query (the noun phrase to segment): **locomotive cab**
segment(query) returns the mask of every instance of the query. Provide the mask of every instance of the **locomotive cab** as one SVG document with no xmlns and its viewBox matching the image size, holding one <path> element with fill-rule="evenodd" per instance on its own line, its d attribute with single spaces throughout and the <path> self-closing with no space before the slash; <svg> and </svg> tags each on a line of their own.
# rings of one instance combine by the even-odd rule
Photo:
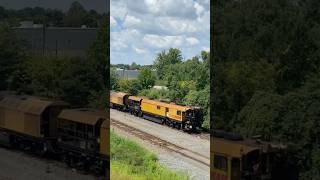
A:
<svg viewBox="0 0 320 180">
<path fill-rule="evenodd" d="M 283 151 L 286 147 L 280 144 L 275 145 L 268 142 L 265 142 L 248 139 L 239 139 L 235 140 L 227 138 L 230 134 L 226 134 L 224 138 L 218 137 L 213 137 L 212 150 L 212 166 L 211 175 L 212 179 L 217 180 L 275 180 L 280 179 L 276 173 L 276 171 L 282 171 L 284 174 L 284 169 L 279 166 L 277 162 Z"/>
<path fill-rule="evenodd" d="M 183 119 L 185 119 L 185 123 L 184 125 L 185 129 L 195 129 L 197 127 L 201 127 L 202 122 L 203 120 L 203 116 L 200 109 L 198 108 L 191 108 L 193 109 L 189 109 L 184 112 L 182 112 Z"/>
</svg>

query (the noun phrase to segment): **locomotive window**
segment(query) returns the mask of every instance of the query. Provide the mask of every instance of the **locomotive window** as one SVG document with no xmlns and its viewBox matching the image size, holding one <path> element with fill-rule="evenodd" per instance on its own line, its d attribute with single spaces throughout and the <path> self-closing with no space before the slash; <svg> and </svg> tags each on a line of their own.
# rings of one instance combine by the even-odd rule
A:
<svg viewBox="0 0 320 180">
<path fill-rule="evenodd" d="M 160 108 L 160 106 L 157 106 L 158 111 Z"/>
<path fill-rule="evenodd" d="M 166 107 L 166 112 L 169 112 L 169 108 Z"/>
<path fill-rule="evenodd" d="M 177 111 L 177 115 L 181 115 L 181 111 Z"/>
<path fill-rule="evenodd" d="M 221 170 L 222 170 L 226 171 L 227 169 L 227 158 L 223 156 L 218 155 L 214 155 L 214 168 Z"/>
</svg>

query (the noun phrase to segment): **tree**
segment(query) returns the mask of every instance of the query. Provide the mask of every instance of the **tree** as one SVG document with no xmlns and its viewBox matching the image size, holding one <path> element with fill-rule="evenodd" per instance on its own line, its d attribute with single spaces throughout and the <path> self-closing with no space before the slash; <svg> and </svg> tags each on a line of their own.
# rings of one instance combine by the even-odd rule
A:
<svg viewBox="0 0 320 180">
<path fill-rule="evenodd" d="M 156 78 L 153 73 L 149 68 L 143 68 L 140 72 L 138 76 L 138 80 L 140 84 L 143 89 L 148 89 L 154 86 Z"/>
<path fill-rule="evenodd" d="M 84 24 L 85 19 L 87 11 L 86 13 L 86 10 L 84 8 L 79 2 L 76 1 L 72 3 L 63 21 L 64 21 L 64 26 L 71 27 L 79 27 Z"/>
<path fill-rule="evenodd" d="M 111 67 L 110 72 L 110 89 L 113 90 L 117 90 L 119 87 L 119 79 L 118 75 L 113 67 L 112 69 Z"/>
<path fill-rule="evenodd" d="M 90 58 L 92 58 L 95 63 L 96 68 L 98 72 L 102 75 L 103 78 L 103 82 L 106 87 L 109 87 L 109 79 L 110 75 L 109 71 L 110 57 L 110 51 L 109 49 L 110 45 L 109 38 L 110 40 L 109 33 L 109 18 L 105 18 L 103 23 L 98 32 L 97 38 L 90 48 L 89 53 Z"/>
<path fill-rule="evenodd" d="M 165 74 L 166 66 L 182 62 L 182 55 L 180 50 L 175 48 L 170 48 L 168 52 L 164 51 L 163 51 L 157 55 L 157 57 L 154 63 L 155 66 L 157 70 L 157 74 L 159 79 L 163 79 L 163 78 Z"/>
<path fill-rule="evenodd" d="M 0 55 L 0 75 L 1 73 L 0 80 L 0 90 L 4 90 L 8 88 L 8 81 L 11 77 L 16 69 L 19 63 L 26 57 L 25 52 L 24 46 L 24 42 L 16 36 L 16 35 L 9 27 L 4 25 L 0 25 L 0 50 L 1 48 Z"/>
</svg>

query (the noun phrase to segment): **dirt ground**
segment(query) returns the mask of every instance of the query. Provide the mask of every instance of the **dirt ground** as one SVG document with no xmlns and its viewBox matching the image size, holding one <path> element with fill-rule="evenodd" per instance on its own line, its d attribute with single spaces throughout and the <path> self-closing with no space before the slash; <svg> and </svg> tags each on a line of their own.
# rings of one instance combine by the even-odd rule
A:
<svg viewBox="0 0 320 180">
<path fill-rule="evenodd" d="M 73 180 L 71 179 L 78 180 L 102 180 L 103 178 L 94 177 L 96 176 L 90 174 L 88 175 L 80 173 L 75 170 L 68 167 L 63 163 L 38 157 L 19 151 L 11 150 L 1 147 L 0 148 L 0 180 Z"/>
</svg>

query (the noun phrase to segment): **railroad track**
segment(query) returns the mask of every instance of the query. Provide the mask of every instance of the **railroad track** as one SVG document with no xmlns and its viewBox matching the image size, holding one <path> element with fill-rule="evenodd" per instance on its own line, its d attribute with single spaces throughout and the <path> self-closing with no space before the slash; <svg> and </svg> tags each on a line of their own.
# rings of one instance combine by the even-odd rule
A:
<svg viewBox="0 0 320 180">
<path fill-rule="evenodd" d="M 205 156 L 201 154 L 185 148 L 179 146 L 159 138 L 155 136 L 145 132 L 133 127 L 127 125 L 121 122 L 111 119 L 111 126 L 115 127 L 131 134 L 143 140 L 149 141 L 149 142 L 153 144 L 161 147 L 168 150 L 172 151 L 188 158 L 205 165 L 209 167 L 210 165 L 210 158 Z"/>
</svg>

